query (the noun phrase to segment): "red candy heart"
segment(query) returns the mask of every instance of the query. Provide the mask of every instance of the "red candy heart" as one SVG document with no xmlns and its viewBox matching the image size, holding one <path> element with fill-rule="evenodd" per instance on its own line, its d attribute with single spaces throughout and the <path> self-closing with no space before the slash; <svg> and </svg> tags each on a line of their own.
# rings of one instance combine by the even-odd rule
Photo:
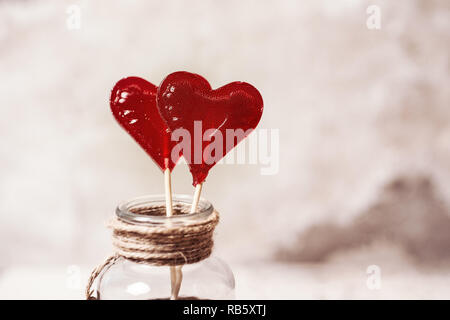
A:
<svg viewBox="0 0 450 320">
<path fill-rule="evenodd" d="M 118 81 L 111 92 L 110 105 L 113 115 L 119 123 L 138 143 L 150 156 L 163 171 L 168 167 L 171 171 L 175 166 L 179 158 L 171 159 L 171 151 L 175 143 L 170 140 L 170 132 L 166 124 L 161 117 L 156 106 L 156 101 L 157 87 L 144 79 L 136 77 L 129 77 Z"/>
<path fill-rule="evenodd" d="M 192 174 L 194 186 L 204 181 L 210 169 L 256 127 L 261 117 L 263 109 L 263 100 L 258 90 L 248 83 L 240 82 L 234 82 L 213 90 L 208 82 L 201 76 L 186 72 L 175 72 L 166 77 L 158 89 L 157 100 L 158 108 L 162 117 L 165 121 L 173 134 L 179 129 L 186 129 L 190 134 L 190 152 L 183 151 L 183 155 L 188 163 Z M 242 129 L 244 133 L 227 140 L 227 129 L 233 130 Z M 195 129 L 207 140 L 212 141 L 205 143 L 195 138 Z M 208 145 L 214 142 L 221 147 L 222 152 L 217 152 L 217 149 L 210 153 L 213 148 Z M 198 122 L 195 126 L 193 121 L 201 121 L 201 131 Z M 220 142 L 219 132 L 223 138 Z"/>
</svg>

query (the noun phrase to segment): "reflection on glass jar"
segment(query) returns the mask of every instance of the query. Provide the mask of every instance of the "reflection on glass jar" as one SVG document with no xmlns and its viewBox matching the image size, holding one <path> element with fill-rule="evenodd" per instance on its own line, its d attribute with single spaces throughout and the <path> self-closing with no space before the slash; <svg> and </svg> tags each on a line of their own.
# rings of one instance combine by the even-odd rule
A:
<svg viewBox="0 0 450 320">
<path fill-rule="evenodd" d="M 181 269 L 182 279 L 177 299 L 233 299 L 235 283 L 232 271 L 224 261 L 210 254 L 212 246 L 212 235 L 215 224 L 211 227 L 206 224 L 215 216 L 219 218 L 211 203 L 201 199 L 195 213 L 188 213 L 193 198 L 186 196 L 173 196 L 174 215 L 170 217 L 165 216 L 165 201 L 164 196 L 146 196 L 129 201 L 118 206 L 116 210 L 117 220 L 122 224 L 145 233 L 136 235 L 134 229 L 128 230 L 125 234 L 121 228 L 114 227 L 113 243 L 117 254 L 94 276 L 97 280 L 93 287 L 97 293 L 97 299 L 170 299 L 173 288 L 171 273 L 171 266 Z M 135 241 L 139 241 L 146 237 L 144 245 L 136 245 Z M 156 231 L 159 232 L 158 238 L 154 236 Z M 177 230 L 175 234 L 171 230 Z"/>
</svg>

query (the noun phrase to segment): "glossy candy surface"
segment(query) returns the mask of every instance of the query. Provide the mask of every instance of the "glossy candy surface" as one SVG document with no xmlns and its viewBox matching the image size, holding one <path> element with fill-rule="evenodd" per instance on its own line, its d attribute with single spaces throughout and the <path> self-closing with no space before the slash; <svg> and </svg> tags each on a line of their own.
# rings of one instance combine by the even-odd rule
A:
<svg viewBox="0 0 450 320">
<path fill-rule="evenodd" d="M 179 158 L 171 159 L 171 151 L 175 143 L 170 140 L 170 133 L 166 124 L 161 117 L 156 105 L 156 101 L 157 87 L 144 79 L 136 77 L 128 77 L 118 81 L 111 92 L 110 103 L 111 110 L 114 116 L 121 126 L 130 134 L 163 171 L 168 167 L 171 171 L 175 166 Z"/>
<path fill-rule="evenodd" d="M 191 145 L 189 154 L 182 153 L 192 172 L 194 186 L 204 181 L 210 169 L 256 127 L 261 117 L 263 109 L 263 100 L 258 90 L 248 83 L 240 82 L 233 82 L 214 90 L 204 78 L 198 75 L 186 72 L 175 72 L 166 77 L 158 89 L 157 100 L 158 110 L 172 132 L 178 129 L 184 129 L 189 132 Z M 221 148 L 211 148 L 213 142 Z M 235 131 L 239 129 L 243 131 Z"/>
</svg>

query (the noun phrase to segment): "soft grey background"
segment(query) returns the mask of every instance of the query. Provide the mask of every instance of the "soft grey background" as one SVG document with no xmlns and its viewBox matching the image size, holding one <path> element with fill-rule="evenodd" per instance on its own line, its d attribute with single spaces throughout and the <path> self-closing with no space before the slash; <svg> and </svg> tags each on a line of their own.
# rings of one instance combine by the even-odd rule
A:
<svg viewBox="0 0 450 320">
<path fill-rule="evenodd" d="M 104 226 L 118 202 L 138 195 L 163 193 L 163 175 L 115 121 L 109 112 L 108 97 L 114 82 L 127 75 L 141 76 L 156 84 L 172 71 L 185 70 L 204 75 L 215 88 L 235 80 L 249 81 L 262 92 L 266 108 L 259 128 L 280 129 L 280 169 L 277 175 L 262 176 L 257 165 L 218 165 L 210 174 L 202 194 L 223 214 L 216 236 L 216 252 L 235 269 L 238 298 L 450 298 L 450 235 L 450 129 L 449 54 L 450 32 L 450 6 L 448 1 L 356 1 L 136 1 L 0 1 L 0 298 L 80 298 L 88 272 L 111 252 L 110 233 Z M 186 167 L 180 164 L 173 173 L 174 192 L 192 194 L 191 179 Z M 368 290 L 366 269 L 371 264 L 382 268 L 382 289 Z M 381 30 L 369 30 L 366 26 L 368 5 L 378 5 L 381 10 Z M 81 30 L 67 30 L 68 6 L 74 4 L 81 8 Z"/>
</svg>

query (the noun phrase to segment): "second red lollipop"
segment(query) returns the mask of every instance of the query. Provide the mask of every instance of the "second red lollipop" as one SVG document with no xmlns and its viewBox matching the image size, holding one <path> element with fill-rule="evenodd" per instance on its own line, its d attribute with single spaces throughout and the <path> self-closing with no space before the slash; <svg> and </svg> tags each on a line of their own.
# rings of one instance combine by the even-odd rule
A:
<svg viewBox="0 0 450 320">
<path fill-rule="evenodd" d="M 263 100 L 258 90 L 250 84 L 243 82 L 233 82 L 217 89 L 213 90 L 207 80 L 196 74 L 185 72 L 175 72 L 166 77 L 158 88 L 157 97 L 157 106 L 162 117 L 173 134 L 178 129 L 186 129 L 191 135 L 191 145 L 189 154 L 183 154 L 190 168 L 193 178 L 194 186 L 203 182 L 207 176 L 209 171 L 214 165 L 251 132 L 258 124 L 263 112 Z M 211 141 L 221 138 L 222 151 L 219 157 L 215 156 L 212 163 L 204 151 L 208 146 L 208 142 L 202 142 L 194 141 L 195 132 L 201 125 L 201 136 Z M 227 130 L 242 130 L 243 134 L 238 136 L 231 141 L 226 141 Z"/>
</svg>

